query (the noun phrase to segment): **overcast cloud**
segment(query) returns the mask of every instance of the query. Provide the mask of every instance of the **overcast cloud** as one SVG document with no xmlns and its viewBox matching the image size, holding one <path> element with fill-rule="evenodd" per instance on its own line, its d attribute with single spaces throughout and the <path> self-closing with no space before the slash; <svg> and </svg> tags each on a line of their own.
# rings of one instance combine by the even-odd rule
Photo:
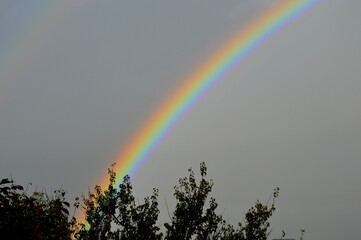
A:
<svg viewBox="0 0 361 240">
<path fill-rule="evenodd" d="M 161 223 L 168 221 L 163 194 L 172 210 L 175 204 L 172 193 L 178 178 L 186 176 L 188 167 L 198 171 L 200 161 L 206 161 L 210 177 L 215 181 L 213 196 L 218 200 L 220 212 L 233 223 L 241 218 L 257 199 L 265 202 L 277 185 L 281 190 L 276 205 L 276 213 L 271 220 L 273 231 L 271 238 L 279 238 L 283 228 L 289 238 L 299 238 L 299 229 L 306 228 L 305 239 L 358 239 L 361 220 L 361 93 L 361 0 L 326 0 L 323 4 L 303 17 L 269 42 L 239 66 L 203 99 L 193 109 L 165 140 L 133 180 L 135 194 L 140 199 L 151 193 L 153 187 L 160 188 Z M 25 184 L 29 181 L 38 186 L 55 189 L 61 187 L 68 190 L 70 201 L 94 186 L 114 160 L 113 158 L 147 118 L 185 78 L 233 35 L 278 1 L 272 0 L 188 1 L 95 1 L 60 1 L 53 5 L 45 1 L 0 1 L 0 177 L 13 177 L 18 183 Z"/>
</svg>

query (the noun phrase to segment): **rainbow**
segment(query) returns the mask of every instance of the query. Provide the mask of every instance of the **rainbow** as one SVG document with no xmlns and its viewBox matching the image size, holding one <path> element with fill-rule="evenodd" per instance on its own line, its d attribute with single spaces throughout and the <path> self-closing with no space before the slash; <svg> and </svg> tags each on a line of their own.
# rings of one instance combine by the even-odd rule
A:
<svg viewBox="0 0 361 240">
<path fill-rule="evenodd" d="M 285 28 L 318 5 L 326 0 L 280 0 L 280 3 L 276 5 L 242 30 L 223 45 L 218 51 L 213 54 L 199 67 L 187 77 L 175 92 L 173 92 L 145 123 L 122 149 L 119 155 L 113 160 L 116 164 L 114 169 L 117 174 L 116 185 L 119 185 L 125 175 L 135 176 L 152 154 L 167 136 L 194 106 L 201 99 L 227 75 L 237 66 L 258 49 Z M 64 12 L 68 9 L 68 5 L 61 5 L 61 1 L 56 4 L 42 5 L 38 13 L 42 12 L 42 15 L 38 15 L 32 20 L 32 24 L 26 27 L 27 31 L 22 35 L 27 37 L 17 36 L 15 40 L 8 43 L 0 54 L 0 74 L 6 79 L 15 78 L 9 66 L 16 65 L 26 66 L 27 60 L 24 56 L 31 56 L 32 52 L 29 45 L 41 48 L 51 40 L 45 39 L 38 43 L 38 36 L 52 28 L 50 23 L 54 24 L 61 23 L 64 18 Z M 103 176 L 99 182 L 102 187 L 107 186 L 108 182 L 108 176 Z M 51 15 L 54 20 L 51 23 L 42 20 Z M 36 28 L 37 30 L 33 32 L 35 26 L 42 26 Z"/>
<path fill-rule="evenodd" d="M 165 138 L 195 104 L 201 99 L 233 69 L 259 48 L 287 26 L 324 1 L 325 0 L 282 0 L 280 3 L 264 14 L 239 33 L 232 38 L 214 54 L 203 64 L 187 77 L 178 89 L 170 95 L 158 109 L 140 129 L 123 149 L 114 161 L 116 165 L 114 169 L 117 175 L 116 185 L 119 185 L 125 175 L 134 176 L 162 142 Z M 100 186 L 106 186 L 108 178 L 102 180 L 103 184 Z"/>
</svg>

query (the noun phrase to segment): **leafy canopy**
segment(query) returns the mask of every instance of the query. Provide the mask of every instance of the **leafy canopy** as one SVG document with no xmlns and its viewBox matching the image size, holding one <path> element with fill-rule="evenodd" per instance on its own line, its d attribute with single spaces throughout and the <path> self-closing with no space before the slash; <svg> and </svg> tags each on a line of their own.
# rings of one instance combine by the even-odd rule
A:
<svg viewBox="0 0 361 240">
<path fill-rule="evenodd" d="M 99 186 L 95 186 L 94 192 L 89 192 L 87 196 L 82 196 L 82 204 L 77 197 L 74 205 L 75 209 L 81 208 L 85 215 L 85 223 L 77 223 L 76 217 L 69 217 L 70 204 L 65 200 L 65 190 L 54 191 L 54 197 L 49 197 L 45 192 L 35 192 L 29 196 L 22 186 L 18 185 L 7 179 L 3 179 L 0 183 L 0 235 L 6 239 L 84 239 L 91 240 L 95 239 L 148 240 L 189 240 L 193 239 L 202 240 L 264 240 L 268 238 L 270 225 L 269 220 L 275 210 L 275 201 L 279 193 L 279 188 L 275 189 L 272 196 L 273 200 L 271 206 L 265 205 L 258 201 L 245 215 L 243 222 L 239 222 L 237 227 L 227 223 L 217 211 L 218 204 L 215 199 L 209 196 L 213 187 L 213 181 L 207 178 L 207 167 L 203 161 L 200 165 L 200 178 L 198 182 L 192 169 L 188 169 L 188 177 L 179 179 L 178 185 L 174 186 L 174 195 L 177 202 L 169 222 L 165 223 L 163 228 L 157 223 L 159 214 L 158 201 L 158 190 L 153 188 L 153 194 L 145 198 L 143 203 L 136 203 L 132 191 L 132 187 L 129 176 L 125 176 L 122 183 L 115 187 L 116 174 L 114 170 L 114 163 L 108 171 L 109 175 L 109 186 L 104 190 Z M 305 231 L 303 229 L 301 239 Z"/>
</svg>

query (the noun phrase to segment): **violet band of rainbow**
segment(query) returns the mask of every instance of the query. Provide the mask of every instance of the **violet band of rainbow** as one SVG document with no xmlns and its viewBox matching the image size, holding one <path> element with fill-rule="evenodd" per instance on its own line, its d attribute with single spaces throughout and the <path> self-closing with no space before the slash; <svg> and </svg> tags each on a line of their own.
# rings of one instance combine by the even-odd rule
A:
<svg viewBox="0 0 361 240">
<path fill-rule="evenodd" d="M 133 178 L 143 165 L 162 142 L 185 116 L 196 104 L 201 99 L 232 70 L 246 59 L 250 55 L 285 28 L 325 0 L 285 0 L 269 11 L 262 15 L 243 30 L 228 41 L 222 47 L 191 74 L 185 80 L 176 91 L 171 94 L 151 117 L 146 122 L 123 149 L 114 161 L 116 163 L 115 170 L 117 177 L 116 184 L 119 185 L 126 174 Z M 103 179 L 104 184 L 108 179 Z"/>
</svg>

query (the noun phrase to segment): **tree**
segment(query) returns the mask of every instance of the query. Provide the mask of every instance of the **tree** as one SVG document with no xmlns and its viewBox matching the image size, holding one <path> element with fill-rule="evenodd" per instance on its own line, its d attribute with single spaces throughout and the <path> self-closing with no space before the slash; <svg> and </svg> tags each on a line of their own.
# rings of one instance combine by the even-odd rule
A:
<svg viewBox="0 0 361 240">
<path fill-rule="evenodd" d="M 209 197 L 213 187 L 213 181 L 208 179 L 206 165 L 202 162 L 200 166 L 201 179 L 197 181 L 192 169 L 188 168 L 189 176 L 179 179 L 178 185 L 174 186 L 174 193 L 177 203 L 171 217 L 170 222 L 164 224 L 165 229 L 161 230 L 157 223 L 159 211 L 158 206 L 158 190 L 154 188 L 151 196 L 145 198 L 143 204 L 136 204 L 132 191 L 132 187 L 129 176 L 125 176 L 122 183 L 116 188 L 115 184 L 116 174 L 114 170 L 114 163 L 108 171 L 109 175 L 109 186 L 103 191 L 99 185 L 94 188 L 94 192 L 89 192 L 87 196 L 83 196 L 81 206 L 78 198 L 74 205 L 76 209 L 82 207 L 85 213 L 85 223 L 76 223 L 76 219 L 69 216 L 69 203 L 65 201 L 65 190 L 54 191 L 54 196 L 50 197 L 44 192 L 35 192 L 29 196 L 21 185 L 16 185 L 8 179 L 3 179 L 0 183 L 0 236 L 5 239 L 66 239 L 91 240 L 95 239 L 146 240 L 188 240 L 192 239 L 203 240 L 264 240 L 268 238 L 270 224 L 269 219 L 275 211 L 275 201 L 279 193 L 279 187 L 274 190 L 272 205 L 269 207 L 257 201 L 254 206 L 246 213 L 243 223 L 239 222 L 237 228 L 223 220 L 222 214 L 217 214 L 218 205 L 215 199 Z M 302 239 L 304 230 L 302 230 Z"/>
<path fill-rule="evenodd" d="M 268 220 L 275 210 L 274 202 L 279 193 L 279 188 L 275 189 L 273 195 L 273 202 L 270 208 L 266 205 L 264 205 L 257 201 L 254 207 L 249 210 L 245 217 L 246 221 L 244 227 L 240 221 L 238 224 L 239 228 L 235 229 L 232 225 L 228 224 L 223 220 L 221 215 L 217 215 L 215 211 L 218 205 L 214 198 L 210 198 L 208 209 L 204 209 L 208 196 L 212 189 L 213 185 L 212 180 L 208 181 L 205 178 L 207 174 L 207 169 L 203 161 L 200 165 L 201 180 L 197 186 L 194 173 L 190 167 L 189 171 L 189 177 L 179 179 L 179 186 L 175 186 L 175 196 L 178 202 L 174 212 L 171 224 L 164 224 L 167 229 L 166 240 L 188 240 L 195 236 L 195 239 L 204 240 L 216 239 L 229 240 L 265 240 L 269 234 L 268 229 L 270 225 Z"/>
<path fill-rule="evenodd" d="M 137 206 L 135 202 L 135 198 L 132 194 L 132 187 L 129 176 L 125 176 L 122 183 L 119 186 L 119 191 L 114 187 L 116 175 L 112 168 L 109 170 L 110 182 L 107 190 L 103 191 L 100 186 L 95 186 L 95 193 L 89 192 L 88 197 L 83 197 L 84 206 L 83 207 L 85 211 L 87 224 L 80 224 L 80 229 L 75 235 L 75 239 L 106 239 L 139 240 L 144 239 L 155 240 L 162 239 L 162 233 L 159 233 L 160 228 L 156 224 L 159 212 L 157 199 L 158 195 L 158 190 L 154 189 L 152 197 L 146 197 L 143 204 Z"/>
<path fill-rule="evenodd" d="M 270 232 L 267 230 L 270 226 L 269 219 L 272 215 L 275 210 L 275 206 L 274 204 L 275 200 L 278 196 L 279 192 L 279 188 L 278 187 L 274 189 L 273 198 L 273 202 L 270 208 L 266 205 L 264 205 L 257 200 L 254 207 L 253 207 L 246 213 L 245 218 L 245 223 L 244 227 L 240 221 L 238 224 L 238 229 L 234 229 L 232 225 L 223 222 L 220 232 L 220 238 L 218 239 L 225 240 L 266 240 Z"/>
<path fill-rule="evenodd" d="M 240 222 L 237 229 L 226 222 L 216 211 L 218 204 L 214 198 L 207 200 L 213 186 L 213 180 L 206 180 L 207 172 L 206 164 L 203 161 L 200 165 L 201 180 L 197 183 L 193 170 L 189 169 L 189 177 L 179 179 L 179 185 L 174 187 L 174 195 L 177 201 L 176 207 L 172 215 L 171 222 L 163 224 L 166 229 L 164 239 L 159 227 L 156 224 L 159 212 L 157 199 L 158 195 L 158 190 L 153 188 L 153 195 L 144 199 L 144 204 L 136 206 L 132 190 L 132 186 L 130 182 L 129 176 L 125 176 L 122 183 L 119 186 L 118 190 L 114 187 L 116 175 L 113 170 L 113 168 L 109 169 L 110 182 L 107 190 L 103 191 L 99 186 L 95 186 L 95 193 L 89 193 L 87 198 L 83 197 L 84 207 L 87 224 L 80 224 L 80 230 L 74 235 L 78 239 L 141 239 L 188 240 L 192 239 L 203 240 L 219 239 L 224 240 L 264 240 L 268 237 L 269 219 L 275 210 L 274 202 L 277 197 L 280 189 L 276 188 L 273 195 L 273 202 L 271 207 L 264 205 L 257 201 L 254 207 L 249 210 L 245 217 L 245 221 L 244 225 Z"/>
<path fill-rule="evenodd" d="M 69 203 L 65 201 L 65 191 L 61 190 L 54 191 L 55 197 L 50 197 L 44 192 L 34 192 L 31 196 L 27 196 L 26 192 L 22 186 L 16 185 L 10 179 L 2 179 L 0 183 L 0 236 L 4 239 L 71 239 L 72 230 L 75 223 L 75 218 L 69 221 L 69 210 L 68 212 Z"/>
<path fill-rule="evenodd" d="M 207 169 L 204 163 L 200 164 L 201 180 L 197 186 L 194 173 L 190 167 L 189 171 L 189 178 L 181 178 L 179 181 L 179 186 L 175 186 L 175 190 L 174 194 L 178 202 L 174 211 L 171 224 L 164 224 L 167 230 L 165 239 L 173 240 L 188 240 L 195 236 L 199 239 L 209 239 L 216 235 L 219 225 L 222 221 L 222 217 L 216 214 L 215 211 L 218 205 L 213 197 L 210 199 L 208 208 L 204 209 L 208 196 L 211 191 L 214 183 L 205 179 L 207 173 Z"/>
</svg>

